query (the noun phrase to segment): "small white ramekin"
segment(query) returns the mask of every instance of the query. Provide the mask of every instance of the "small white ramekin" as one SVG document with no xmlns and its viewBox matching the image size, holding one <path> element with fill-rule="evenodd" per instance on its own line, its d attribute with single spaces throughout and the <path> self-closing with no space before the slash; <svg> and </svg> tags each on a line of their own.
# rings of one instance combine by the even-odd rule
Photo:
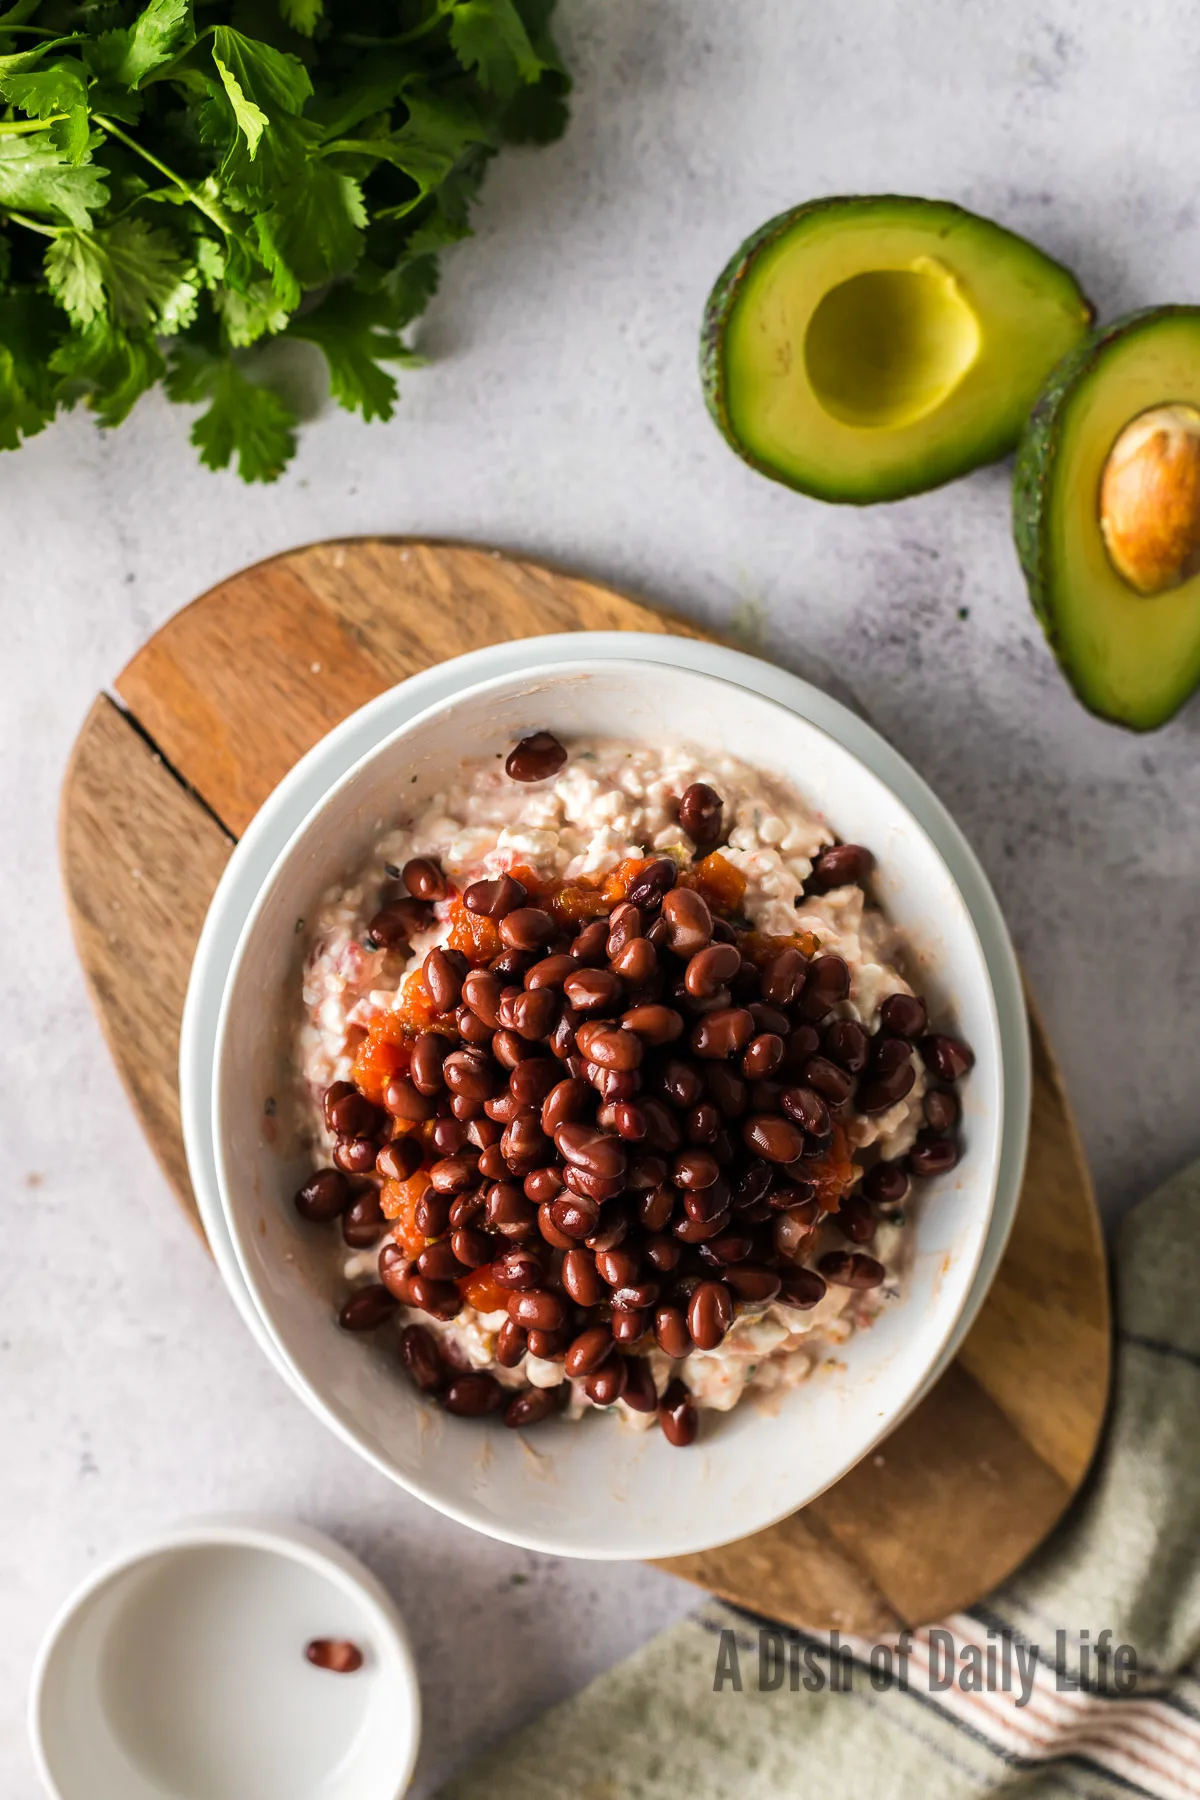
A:
<svg viewBox="0 0 1200 1800">
<path fill-rule="evenodd" d="M 47 1792 L 57 1800 L 263 1800 L 264 1795 L 287 1795 L 290 1800 L 395 1800 L 407 1789 L 420 1737 L 420 1698 L 414 1662 L 402 1622 L 387 1593 L 365 1567 L 339 1545 L 310 1528 L 279 1521 L 234 1517 L 181 1524 L 142 1542 L 96 1571 L 59 1611 L 39 1651 L 32 1680 L 29 1721 L 35 1757 Z M 346 1675 L 315 1667 L 304 1656 L 308 1642 L 321 1638 L 350 1640 L 363 1652 L 362 1667 Z"/>
</svg>

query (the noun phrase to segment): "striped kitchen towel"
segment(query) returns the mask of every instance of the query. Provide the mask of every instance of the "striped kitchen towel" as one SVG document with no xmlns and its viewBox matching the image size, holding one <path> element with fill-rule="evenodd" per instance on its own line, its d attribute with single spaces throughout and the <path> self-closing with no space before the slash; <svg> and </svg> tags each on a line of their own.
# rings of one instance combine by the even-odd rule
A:
<svg viewBox="0 0 1200 1800">
<path fill-rule="evenodd" d="M 807 1637 L 712 1602 L 522 1731 L 443 1790 L 442 1800 L 800 1800 L 833 1789 L 886 1800 L 966 1800 L 975 1795 L 1200 1800 L 1200 1166 L 1178 1176 L 1126 1218 L 1114 1253 L 1118 1337 L 1114 1403 L 1105 1443 L 1084 1492 L 1050 1542 L 985 1604 L 887 1644 Z"/>
</svg>

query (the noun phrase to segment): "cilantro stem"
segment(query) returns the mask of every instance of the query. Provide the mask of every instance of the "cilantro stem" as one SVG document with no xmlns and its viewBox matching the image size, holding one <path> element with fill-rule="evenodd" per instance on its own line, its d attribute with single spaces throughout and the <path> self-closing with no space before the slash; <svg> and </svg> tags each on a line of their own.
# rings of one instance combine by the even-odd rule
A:
<svg viewBox="0 0 1200 1800">
<path fill-rule="evenodd" d="M 20 135 L 47 130 L 55 123 L 67 117 L 63 112 L 43 119 L 0 121 L 0 135 Z"/>
<path fill-rule="evenodd" d="M 50 226 L 36 221 L 22 213 L 5 207 L 5 216 L 9 219 L 26 227 L 42 235 L 53 238 L 59 236 L 62 228 Z"/>
<path fill-rule="evenodd" d="M 177 188 L 207 217 L 225 232 L 226 224 L 219 210 L 210 206 L 194 187 L 107 117 L 99 114 L 93 114 L 93 122 L 104 131 L 115 137 L 146 161 Z"/>
<path fill-rule="evenodd" d="M 434 12 L 419 24 L 406 32 L 390 37 L 374 37 L 353 33 L 344 33 L 342 41 L 354 47 L 373 48 L 390 48 L 404 46 L 419 40 L 444 22 L 453 8 L 454 0 L 437 0 Z"/>
</svg>

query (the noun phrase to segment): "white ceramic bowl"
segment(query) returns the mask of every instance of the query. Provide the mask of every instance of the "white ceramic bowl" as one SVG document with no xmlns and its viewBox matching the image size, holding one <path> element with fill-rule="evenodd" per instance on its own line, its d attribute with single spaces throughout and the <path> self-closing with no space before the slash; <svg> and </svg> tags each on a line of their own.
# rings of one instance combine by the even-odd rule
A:
<svg viewBox="0 0 1200 1800">
<path fill-rule="evenodd" d="M 350 1800 L 395 1800 L 407 1788 L 419 1743 L 420 1703 L 415 1667 L 404 1629 L 389 1596 L 361 1563 L 333 1541 L 303 1526 L 235 1517 L 169 1529 L 102 1567 L 68 1600 L 50 1627 L 34 1667 L 29 1712 L 31 1740 L 44 1785 L 55 1800 Z M 363 1667 L 346 1676 L 315 1668 L 305 1660 L 305 1645 L 317 1636 L 352 1640 L 364 1653 Z"/>
<path fill-rule="evenodd" d="M 319 1414 L 384 1472 L 461 1522 L 533 1548 L 592 1557 L 660 1556 L 690 1552 L 758 1529 L 804 1504 L 863 1456 L 917 1396 L 956 1326 L 983 1249 L 995 1192 L 1005 1100 L 1002 1044 L 988 967 L 968 909 L 934 843 L 892 791 L 828 733 L 760 695 L 703 673 L 613 659 L 532 669 L 467 690 L 419 715 L 376 745 L 328 792 L 291 839 L 264 884 L 233 959 L 219 1022 L 213 1129 L 222 1200 L 240 1266 L 265 1329 L 296 1387 Z M 523 1437 L 448 1418 L 418 1399 L 380 1349 L 337 1331 L 331 1318 L 339 1285 L 331 1237 L 301 1224 L 289 1203 L 305 1165 L 265 1124 L 264 1103 L 286 1080 L 285 998 L 296 975 L 297 922 L 368 853 L 380 830 L 432 792 L 459 757 L 493 752 L 540 725 L 566 736 L 591 731 L 638 739 L 671 738 L 712 745 L 785 776 L 824 811 L 841 836 L 870 843 L 879 858 L 878 892 L 910 943 L 925 991 L 976 1047 L 977 1065 L 963 1091 L 967 1153 L 954 1175 L 924 1185 L 916 1225 L 916 1257 L 904 1300 L 844 1348 L 840 1365 L 789 1394 L 774 1418 L 748 1403 L 724 1417 L 707 1416 L 703 1444 L 684 1456 L 659 1437 L 622 1431 L 611 1418 L 553 1423 Z"/>
</svg>

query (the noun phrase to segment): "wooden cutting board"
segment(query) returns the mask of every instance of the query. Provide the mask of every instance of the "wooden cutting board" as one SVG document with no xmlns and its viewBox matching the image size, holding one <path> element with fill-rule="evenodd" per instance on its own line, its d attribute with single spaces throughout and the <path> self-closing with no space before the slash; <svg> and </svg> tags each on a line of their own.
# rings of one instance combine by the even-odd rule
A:
<svg viewBox="0 0 1200 1800">
<path fill-rule="evenodd" d="M 416 541 L 365 539 L 319 544 L 272 558 L 225 581 L 168 621 L 95 702 L 73 751 L 63 794 L 60 849 L 77 946 L 110 1047 L 144 1128 L 178 1198 L 200 1229 L 183 1151 L 175 1070 L 182 1005 L 194 948 L 211 895 L 239 834 L 296 759 L 350 712 L 396 682 L 447 657 L 504 640 L 580 628 L 705 635 L 605 586 L 490 549 Z M 783 1523 L 731 1546 L 661 1564 L 751 1610 L 809 1629 L 877 1633 L 929 1621 L 978 1600 L 1042 1540 L 1080 1486 L 1105 1413 L 1111 1359 L 1107 1277 L 1092 1189 L 1070 1111 L 1043 1033 L 1034 1017 L 1034 1109 L 1029 1166 L 1012 1239 L 990 1295 L 952 1368 L 887 1442 L 823 1496 Z"/>
</svg>

